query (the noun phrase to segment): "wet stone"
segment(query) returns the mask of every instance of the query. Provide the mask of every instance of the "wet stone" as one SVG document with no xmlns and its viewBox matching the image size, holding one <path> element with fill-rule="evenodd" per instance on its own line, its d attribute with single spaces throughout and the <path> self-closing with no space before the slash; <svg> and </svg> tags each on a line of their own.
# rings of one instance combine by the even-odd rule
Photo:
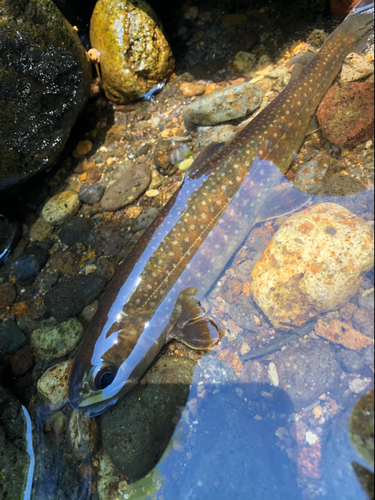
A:
<svg viewBox="0 0 375 500">
<path fill-rule="evenodd" d="M 331 390 L 337 386 L 340 370 L 340 366 L 331 347 L 325 343 L 313 340 L 308 342 L 300 343 L 295 346 L 289 347 L 282 352 L 277 354 L 274 361 L 280 378 L 280 387 L 285 390 L 295 406 L 296 411 L 305 407 L 317 400 L 321 395 Z"/>
<path fill-rule="evenodd" d="M 372 312 L 362 306 L 361 308 L 355 310 L 352 316 L 352 321 L 354 328 L 370 338 L 374 338 L 374 316 Z"/>
<path fill-rule="evenodd" d="M 77 217 L 79 218 L 73 218 L 62 227 L 59 233 L 59 237 L 61 241 L 67 245 L 73 245 L 77 243 L 83 243 L 87 245 L 89 242 L 92 229 L 92 223 L 90 219 Z"/>
<path fill-rule="evenodd" d="M 10 357 L 10 363 L 12 372 L 14 376 L 19 376 L 23 375 L 29 371 L 33 365 L 34 358 L 31 350 L 29 346 L 25 346 L 18 350 L 15 354 Z"/>
<path fill-rule="evenodd" d="M 214 127 L 203 127 L 201 126 L 197 127 L 199 144 L 201 148 L 205 147 L 214 142 L 221 143 L 225 143 L 230 141 L 234 137 L 237 132 L 237 127 L 230 125 L 219 125 Z"/>
<path fill-rule="evenodd" d="M 24 251 L 21 257 L 14 262 L 15 273 L 16 277 L 18 283 L 26 286 L 32 284 L 39 273 L 43 268 L 48 258 L 48 253 L 39 247 L 33 246 Z"/>
<path fill-rule="evenodd" d="M 55 359 L 61 358 L 70 353 L 76 346 L 83 336 L 84 329 L 80 322 L 75 318 L 72 318 L 60 324 L 54 321 L 49 320 L 44 322 L 31 333 L 31 342 L 36 356 L 46 361 L 51 361 Z"/>
<path fill-rule="evenodd" d="M 115 211 L 132 203 L 146 190 L 151 180 L 149 168 L 143 165 L 135 165 L 125 173 L 122 177 L 107 188 L 101 201 L 102 208 L 107 211 Z"/>
<path fill-rule="evenodd" d="M 317 158 L 311 160 L 300 167 L 299 167 L 293 180 L 293 184 L 295 188 L 301 191 L 313 194 L 317 194 L 321 187 L 322 181 L 327 171 L 328 167 L 320 164 Z"/>
<path fill-rule="evenodd" d="M 0 284 L 0 309 L 5 308 L 11 306 L 16 299 L 16 290 L 13 284 L 11 283 L 2 283 L 4 284 Z"/>
<path fill-rule="evenodd" d="M 370 294 L 362 295 L 358 300 L 358 305 L 368 310 L 373 312 L 374 310 L 374 292 L 373 290 Z"/>
<path fill-rule="evenodd" d="M 364 362 L 362 356 L 355 352 L 350 350 L 343 350 L 340 354 L 341 363 L 344 369 L 349 373 L 357 373 L 364 367 Z"/>
<path fill-rule="evenodd" d="M 68 402 L 68 382 L 73 360 L 70 359 L 56 364 L 43 373 L 43 374 L 38 381 L 37 385 L 37 389 L 39 393 L 48 404 L 51 409 L 60 409 Z"/>
<path fill-rule="evenodd" d="M 155 207 L 151 207 L 150 209 L 144 212 L 136 219 L 136 223 L 132 228 L 132 232 L 136 233 L 137 232 L 148 228 L 149 226 L 155 218 L 158 212 L 158 211 Z"/>
<path fill-rule="evenodd" d="M 26 343 L 27 339 L 25 335 L 20 330 L 15 322 L 11 320 L 1 323 L 0 324 L 0 350 L 3 355 L 12 354 L 22 347 Z"/>
<path fill-rule="evenodd" d="M 68 279 L 64 279 L 47 292 L 44 298 L 45 305 L 48 311 L 58 322 L 62 322 L 80 313 L 84 307 L 93 301 L 99 294 L 102 290 L 105 284 L 105 280 L 91 274 L 86 276 L 76 276 Z"/>
<path fill-rule="evenodd" d="M 104 186 L 98 183 L 94 182 L 94 183 L 83 184 L 80 189 L 79 194 L 79 200 L 84 203 L 89 205 L 93 205 L 101 200 L 105 190 Z"/>
<path fill-rule="evenodd" d="M 30 238 L 33 240 L 37 241 L 42 242 L 51 235 L 51 234 L 53 230 L 53 226 L 45 221 L 43 217 L 39 217 L 35 223 L 33 225 L 30 232 Z"/>
<path fill-rule="evenodd" d="M 57 225 L 62 224 L 77 213 L 79 209 L 80 204 L 77 193 L 72 191 L 65 191 L 56 195 L 47 202 L 43 208 L 42 215 L 46 222 L 50 224 Z"/>
</svg>

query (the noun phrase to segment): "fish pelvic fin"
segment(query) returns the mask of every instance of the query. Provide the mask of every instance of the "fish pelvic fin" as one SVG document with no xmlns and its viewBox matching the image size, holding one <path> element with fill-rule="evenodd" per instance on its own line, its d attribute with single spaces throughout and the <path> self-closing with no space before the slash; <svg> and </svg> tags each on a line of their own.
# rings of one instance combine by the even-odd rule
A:
<svg viewBox="0 0 375 500">
<path fill-rule="evenodd" d="M 183 343 L 193 349 L 201 350 L 208 349 L 218 343 L 225 333 L 218 327 L 213 320 L 205 315 L 205 310 L 198 300 L 193 297 L 197 292 L 197 289 L 193 287 L 187 289 L 180 294 L 175 307 L 181 312 L 173 328 L 168 336 L 168 340 L 175 339 Z"/>
</svg>

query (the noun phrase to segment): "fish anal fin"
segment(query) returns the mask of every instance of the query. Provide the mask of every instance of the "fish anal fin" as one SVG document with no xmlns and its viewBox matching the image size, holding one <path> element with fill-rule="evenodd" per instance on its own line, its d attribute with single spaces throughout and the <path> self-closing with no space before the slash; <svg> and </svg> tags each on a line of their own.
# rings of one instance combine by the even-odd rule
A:
<svg viewBox="0 0 375 500">
<path fill-rule="evenodd" d="M 197 288 L 189 288 L 180 294 L 176 304 L 180 314 L 176 322 L 174 327 L 168 336 L 168 340 L 175 339 L 194 349 L 208 349 L 217 343 L 223 335 L 223 331 L 219 329 L 212 319 L 204 315 L 205 311 L 200 302 L 192 296 L 197 292 Z"/>
</svg>

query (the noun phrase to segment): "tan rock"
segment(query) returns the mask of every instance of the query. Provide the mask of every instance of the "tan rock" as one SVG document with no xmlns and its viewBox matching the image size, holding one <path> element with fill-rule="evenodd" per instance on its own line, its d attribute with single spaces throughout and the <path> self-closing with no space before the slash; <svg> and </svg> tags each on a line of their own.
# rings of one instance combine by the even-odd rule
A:
<svg viewBox="0 0 375 500">
<path fill-rule="evenodd" d="M 205 92 L 206 86 L 196 84 L 187 82 L 185 82 L 181 84 L 180 89 L 184 96 L 189 97 L 190 97 L 203 94 Z"/>
</svg>

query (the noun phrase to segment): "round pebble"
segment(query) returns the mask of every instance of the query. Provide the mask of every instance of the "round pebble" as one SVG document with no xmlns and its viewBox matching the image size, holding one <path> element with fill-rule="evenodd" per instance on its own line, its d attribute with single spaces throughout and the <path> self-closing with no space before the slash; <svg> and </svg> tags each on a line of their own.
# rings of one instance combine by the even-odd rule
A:
<svg viewBox="0 0 375 500">
<path fill-rule="evenodd" d="M 89 140 L 85 140 L 79 142 L 73 152 L 73 156 L 74 158 L 78 158 L 84 156 L 89 153 L 92 149 L 93 147 L 93 143 Z"/>
<path fill-rule="evenodd" d="M 20 349 L 12 356 L 11 355 L 10 361 L 12 372 L 14 376 L 19 376 L 23 375 L 29 371 L 33 364 L 33 355 L 31 350 L 29 346 L 25 346 Z"/>
<path fill-rule="evenodd" d="M 80 201 L 86 204 L 91 205 L 98 203 L 101 199 L 104 193 L 104 186 L 98 183 L 88 183 L 90 184 L 85 184 L 81 186 L 78 197 Z"/>
<path fill-rule="evenodd" d="M 37 356 L 44 360 L 49 361 L 60 358 L 70 353 L 82 338 L 84 329 L 80 322 L 76 318 L 72 318 L 60 324 L 54 321 L 50 320 L 44 322 L 31 333 L 31 342 L 34 350 Z"/>
<path fill-rule="evenodd" d="M 69 359 L 53 366 L 46 371 L 38 381 L 37 385 L 37 389 L 40 395 L 44 398 L 51 409 L 59 409 L 65 405 L 68 401 L 68 382 L 73 360 Z"/>
<path fill-rule="evenodd" d="M 42 211 L 42 216 L 46 222 L 50 224 L 57 225 L 62 224 L 77 213 L 79 209 L 80 203 L 77 193 L 72 191 L 65 191 L 56 195 L 47 202 L 44 207 Z"/>
<path fill-rule="evenodd" d="M 43 217 L 39 217 L 35 223 L 33 225 L 30 232 L 30 238 L 35 241 L 44 242 L 44 240 L 50 236 L 53 230 L 53 226 L 45 221 Z"/>
</svg>

